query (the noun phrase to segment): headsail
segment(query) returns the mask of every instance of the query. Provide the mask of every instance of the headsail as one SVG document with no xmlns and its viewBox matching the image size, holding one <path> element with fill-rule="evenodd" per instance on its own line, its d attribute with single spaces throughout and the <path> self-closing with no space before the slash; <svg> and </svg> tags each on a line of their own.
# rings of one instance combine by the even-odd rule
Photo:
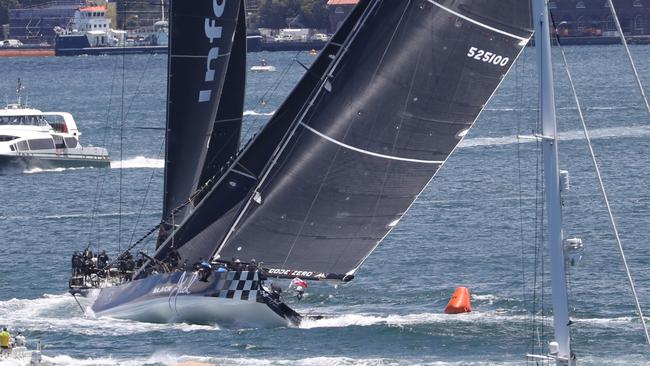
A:
<svg viewBox="0 0 650 366">
<path fill-rule="evenodd" d="M 367 256 L 398 222 L 472 125 L 531 36 L 529 2 L 517 0 L 497 1 L 460 1 L 378 1 L 366 14 L 362 26 L 314 98 L 308 102 L 312 105 L 294 124 L 291 137 L 280 150 L 272 164 L 260 179 L 253 195 L 218 253 L 221 258 L 262 261 L 272 275 L 324 278 L 343 278 L 353 274 Z"/>
<path fill-rule="evenodd" d="M 171 3 L 169 65 L 165 178 L 164 185 L 163 220 L 167 219 L 160 235 L 159 242 L 168 235 L 167 231 L 182 221 L 189 205 L 169 216 L 177 208 L 186 202 L 201 183 L 202 176 L 214 170 L 213 166 L 220 164 L 237 151 L 241 121 L 236 119 L 223 124 L 221 120 L 232 113 L 222 108 L 218 116 L 217 111 L 231 52 L 233 38 L 241 5 L 240 0 L 214 1 L 207 0 L 190 2 L 177 0 Z M 219 133 L 213 134 L 213 127 L 217 123 Z M 211 136 L 217 140 L 211 142 Z"/>
</svg>

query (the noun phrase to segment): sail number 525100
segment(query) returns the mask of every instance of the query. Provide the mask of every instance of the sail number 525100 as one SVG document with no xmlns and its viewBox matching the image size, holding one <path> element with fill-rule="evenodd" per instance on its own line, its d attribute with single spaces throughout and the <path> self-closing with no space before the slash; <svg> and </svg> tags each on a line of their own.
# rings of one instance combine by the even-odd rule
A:
<svg viewBox="0 0 650 366">
<path fill-rule="evenodd" d="M 502 66 L 502 67 L 507 65 L 509 61 L 509 58 L 498 55 L 494 53 L 483 50 L 476 47 L 471 47 L 467 53 L 467 57 L 473 58 L 473 59 L 492 64 Z"/>
</svg>

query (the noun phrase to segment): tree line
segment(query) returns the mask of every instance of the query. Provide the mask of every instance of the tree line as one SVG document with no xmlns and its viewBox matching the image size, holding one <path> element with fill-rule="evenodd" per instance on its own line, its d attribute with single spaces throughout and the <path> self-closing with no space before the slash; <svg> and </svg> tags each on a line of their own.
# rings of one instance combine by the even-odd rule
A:
<svg viewBox="0 0 650 366">
<path fill-rule="evenodd" d="M 263 28 L 281 28 L 292 27 L 296 28 L 300 27 L 324 29 L 328 27 L 328 13 L 326 0 L 258 0 L 259 7 L 258 18 L 250 20 L 258 27 Z"/>
</svg>

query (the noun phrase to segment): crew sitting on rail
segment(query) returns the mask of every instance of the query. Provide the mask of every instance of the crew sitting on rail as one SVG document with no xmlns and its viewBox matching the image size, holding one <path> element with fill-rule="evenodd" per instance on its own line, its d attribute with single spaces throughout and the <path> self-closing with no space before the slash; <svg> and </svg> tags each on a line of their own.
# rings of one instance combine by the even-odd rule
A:
<svg viewBox="0 0 650 366">
<path fill-rule="evenodd" d="M 194 267 L 196 271 L 197 271 L 199 276 L 199 280 L 203 282 L 208 282 L 208 279 L 212 272 L 212 267 L 208 261 L 201 258 L 199 262 L 195 263 Z"/>
<path fill-rule="evenodd" d="M 83 260 L 81 254 L 77 251 L 75 251 L 72 256 L 71 264 L 73 272 L 73 276 L 78 276 L 83 274 Z"/>
<path fill-rule="evenodd" d="M 171 271 L 172 271 L 176 270 L 180 262 L 181 258 L 180 254 L 178 252 L 175 248 L 172 248 L 167 255 L 166 259 L 164 260 L 169 266 Z"/>
<path fill-rule="evenodd" d="M 119 256 L 119 269 L 124 278 L 130 281 L 132 278 L 133 272 L 135 268 L 135 262 L 131 253 L 128 250 Z"/>
<path fill-rule="evenodd" d="M 106 268 L 110 260 L 105 250 L 102 250 L 102 251 L 98 257 L 97 258 L 97 267 L 102 270 Z"/>
</svg>

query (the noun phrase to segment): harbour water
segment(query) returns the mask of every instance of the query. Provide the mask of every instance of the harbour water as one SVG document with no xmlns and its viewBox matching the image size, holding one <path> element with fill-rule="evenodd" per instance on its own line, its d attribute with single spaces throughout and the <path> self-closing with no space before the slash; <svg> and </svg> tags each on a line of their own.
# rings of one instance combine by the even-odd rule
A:
<svg viewBox="0 0 650 366">
<path fill-rule="evenodd" d="M 85 316 L 66 290 L 72 252 L 86 247 L 116 253 L 144 234 L 160 220 L 167 66 L 166 55 L 0 59 L 0 95 L 12 102 L 16 78 L 21 77 L 27 88 L 29 104 L 40 109 L 72 112 L 82 132 L 81 143 L 108 147 L 113 161 L 111 169 L 35 170 L 0 176 L 0 321 L 45 344 L 44 355 L 63 365 L 166 365 L 189 359 L 225 365 L 523 365 L 533 345 L 539 353 L 551 336 L 549 272 L 538 264 L 547 261 L 540 230 L 542 217 L 539 149 L 534 139 L 517 140 L 519 134 L 531 135 L 537 120 L 533 49 L 526 50 L 480 118 L 478 123 L 395 230 L 369 258 L 352 282 L 345 284 L 310 283 L 308 294 L 302 301 L 288 300 L 301 313 L 327 315 L 323 320 L 307 321 L 298 328 L 236 330 L 185 324 L 151 324 Z M 644 338 L 587 150 L 567 80 L 556 57 L 557 96 L 562 135 L 560 146 L 562 167 L 571 173 L 571 191 L 565 194 L 565 236 L 581 236 L 586 245 L 582 261 L 569 272 L 574 351 L 583 365 L 649 365 L 650 351 Z M 621 45 L 570 47 L 566 50 L 623 241 L 644 310 L 650 313 L 650 184 L 650 119 L 644 110 Z M 292 59 L 308 64 L 314 58 L 307 53 L 281 52 L 249 55 L 249 67 L 264 57 L 278 72 L 248 74 L 245 136 L 250 136 L 262 126 L 305 70 Z M 442 310 L 457 285 L 471 288 L 474 312 L 462 315 L 444 315 Z M 650 46 L 631 46 L 643 80 L 650 85 Z"/>
</svg>

